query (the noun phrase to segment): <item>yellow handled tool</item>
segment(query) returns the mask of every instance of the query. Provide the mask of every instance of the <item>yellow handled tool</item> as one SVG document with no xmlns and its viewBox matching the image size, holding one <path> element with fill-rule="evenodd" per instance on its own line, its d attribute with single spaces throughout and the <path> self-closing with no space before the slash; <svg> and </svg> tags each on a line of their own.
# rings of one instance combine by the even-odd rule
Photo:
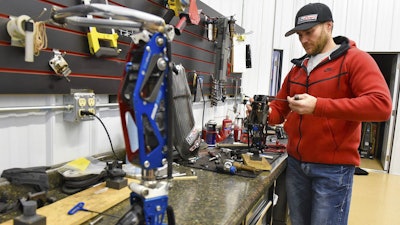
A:
<svg viewBox="0 0 400 225">
<path fill-rule="evenodd" d="M 109 34 L 105 33 L 99 33 L 95 27 L 90 27 L 90 32 L 87 33 L 88 43 L 89 43 L 90 53 L 97 56 L 98 57 L 106 56 L 110 57 L 114 57 L 118 55 L 120 51 L 117 47 L 118 34 L 116 33 Z M 108 47 L 102 46 L 100 45 L 100 41 L 104 42 L 108 42 L 109 46 Z"/>
<path fill-rule="evenodd" d="M 88 41 L 90 53 L 96 56 L 97 57 L 115 57 L 119 55 L 120 49 L 117 48 L 118 42 L 117 44 L 118 37 L 119 37 L 117 33 L 116 34 L 112 28 L 112 34 L 106 33 L 101 33 L 97 31 L 96 27 L 89 27 L 89 31 L 87 34 Z M 90 4 L 90 0 L 83 0 L 83 3 L 86 5 Z M 101 46 L 100 43 L 108 43 L 108 46 Z M 91 14 L 86 17 L 90 18 L 93 18 Z M 108 5 L 108 1 L 106 1 L 106 5 Z"/>
</svg>

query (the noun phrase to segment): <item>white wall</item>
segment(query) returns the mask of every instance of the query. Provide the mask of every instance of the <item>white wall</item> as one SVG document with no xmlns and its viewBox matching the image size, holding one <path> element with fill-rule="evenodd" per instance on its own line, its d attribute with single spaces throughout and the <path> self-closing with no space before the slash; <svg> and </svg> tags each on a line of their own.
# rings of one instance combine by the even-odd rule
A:
<svg viewBox="0 0 400 225">
<path fill-rule="evenodd" d="M 283 66 L 283 73 L 285 76 L 291 66 L 290 59 L 300 57 L 305 53 L 300 44 L 296 34 L 284 38 L 284 34 L 294 26 L 294 18 L 297 11 L 306 4 L 312 2 L 321 2 L 328 5 L 332 11 L 334 22 L 333 36 L 345 36 L 355 41 L 358 47 L 363 50 L 369 52 L 400 52 L 400 30 L 396 28 L 400 26 L 400 2 L 395 0 L 343 0 L 339 1 L 327 0 L 322 1 L 296 0 L 287 0 L 283 1 L 276 1 L 276 10 L 273 48 L 284 49 Z"/>
<path fill-rule="evenodd" d="M 34 112 L 0 112 L 0 171 L 13 167 L 26 167 L 44 165 L 52 165 L 68 161 L 80 157 L 110 151 L 110 146 L 104 130 L 100 123 L 96 120 L 83 122 L 76 124 L 63 121 L 62 111 L 54 111 L 46 110 Z M 226 16 L 234 16 L 238 25 L 245 28 L 245 32 L 253 32 L 246 36 L 246 42 L 251 45 L 252 59 L 252 68 L 246 70 L 243 74 L 242 82 L 243 86 L 242 91 L 249 96 L 268 93 L 269 81 L 271 66 L 271 57 L 273 49 L 283 50 L 283 77 L 291 68 L 290 59 L 302 56 L 304 53 L 295 35 L 285 38 L 284 33 L 293 27 L 295 14 L 300 7 L 312 1 L 300 0 L 231 0 L 228 5 L 226 0 L 203 0 L 204 3 L 212 7 Z M 345 0 L 339 1 L 328 0 L 322 1 L 331 7 L 335 22 L 334 35 L 343 35 L 355 40 L 361 49 L 373 52 L 400 52 L 400 13 L 400 1 L 394 0 Z M 62 96 L 56 95 L 35 95 L 31 96 L 21 95 L 16 96 L 0 95 L 0 107 L 58 105 L 62 105 Z M 121 124 L 118 108 L 100 108 L 98 113 L 109 131 L 115 150 L 124 148 Z M 210 103 L 206 101 L 206 110 L 204 114 L 204 123 L 213 118 L 220 123 L 227 113 L 233 119 L 233 101 L 227 101 L 215 107 L 210 107 Z M 202 126 L 203 103 L 193 103 L 196 126 L 200 130 Z M 97 96 L 99 102 L 107 103 L 107 96 Z M 399 155 L 394 148 L 393 155 Z M 400 166 L 391 166 L 400 170 Z"/>
<path fill-rule="evenodd" d="M 275 1 L 255 0 L 248 1 L 242 0 L 237 0 L 229 1 L 229 4 L 221 0 L 217 1 L 213 0 L 203 0 L 201 1 L 226 16 L 234 16 L 237 25 L 245 28 L 246 44 L 250 44 L 252 60 L 252 68 L 246 69 L 242 77 L 242 92 L 248 96 L 252 96 L 256 94 L 264 94 L 268 91 L 271 67 L 272 53 L 272 45 L 274 34 L 274 25 Z"/>
<path fill-rule="evenodd" d="M 73 122 L 67 122 L 63 120 L 63 111 L 57 110 L 4 111 L 5 109 L 25 107 L 37 107 L 44 106 L 48 107 L 63 106 L 63 97 L 60 95 L 19 95 L 15 96 L 7 95 L 0 95 L 0 155 L 0 171 L 9 168 L 18 167 L 47 166 L 66 162 L 82 156 L 88 156 L 109 151 L 111 151 L 111 149 L 106 133 L 99 121 L 95 120 L 77 123 Z M 108 130 L 113 142 L 114 149 L 120 149 L 124 148 L 122 131 L 118 108 L 115 107 L 111 108 L 99 108 L 98 113 Z M 96 96 L 97 104 L 104 104 L 108 103 L 108 96 Z"/>
</svg>

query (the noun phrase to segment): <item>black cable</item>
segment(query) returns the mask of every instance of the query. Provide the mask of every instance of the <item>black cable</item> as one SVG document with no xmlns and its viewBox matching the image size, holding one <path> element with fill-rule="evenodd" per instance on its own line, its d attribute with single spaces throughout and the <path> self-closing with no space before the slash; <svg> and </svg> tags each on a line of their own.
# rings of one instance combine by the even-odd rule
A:
<svg viewBox="0 0 400 225">
<path fill-rule="evenodd" d="M 82 116 L 87 115 L 94 116 L 102 125 L 106 133 L 110 143 L 111 149 L 113 153 L 115 158 L 117 159 L 115 160 L 120 160 L 117 156 L 113 147 L 113 145 L 108 131 L 104 123 L 103 122 L 98 116 L 91 112 L 87 111 L 81 111 L 80 113 Z"/>
</svg>

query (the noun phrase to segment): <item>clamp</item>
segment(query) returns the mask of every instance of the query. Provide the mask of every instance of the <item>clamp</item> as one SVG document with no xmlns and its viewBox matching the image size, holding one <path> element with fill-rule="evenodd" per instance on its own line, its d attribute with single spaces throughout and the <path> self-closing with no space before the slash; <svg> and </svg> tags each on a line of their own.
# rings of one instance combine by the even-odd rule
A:
<svg viewBox="0 0 400 225">
<path fill-rule="evenodd" d="M 109 161 L 111 162 L 107 162 L 107 174 L 109 179 L 107 179 L 106 184 L 106 186 L 117 190 L 122 189 L 122 188 L 127 186 L 127 179 L 124 178 L 126 174 L 122 169 L 122 161 Z"/>
</svg>

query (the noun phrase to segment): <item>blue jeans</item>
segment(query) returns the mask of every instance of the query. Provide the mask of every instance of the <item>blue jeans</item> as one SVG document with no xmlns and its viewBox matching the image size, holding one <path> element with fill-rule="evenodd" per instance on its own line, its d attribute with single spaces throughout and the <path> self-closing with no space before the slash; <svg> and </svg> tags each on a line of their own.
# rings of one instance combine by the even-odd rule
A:
<svg viewBox="0 0 400 225">
<path fill-rule="evenodd" d="M 346 225 L 348 222 L 348 217 L 352 191 L 353 179 L 355 168 L 354 166 L 318 164 L 312 163 L 303 163 L 289 156 L 288 159 L 288 165 L 286 175 L 287 195 L 288 199 L 289 213 L 292 225 Z"/>
</svg>

